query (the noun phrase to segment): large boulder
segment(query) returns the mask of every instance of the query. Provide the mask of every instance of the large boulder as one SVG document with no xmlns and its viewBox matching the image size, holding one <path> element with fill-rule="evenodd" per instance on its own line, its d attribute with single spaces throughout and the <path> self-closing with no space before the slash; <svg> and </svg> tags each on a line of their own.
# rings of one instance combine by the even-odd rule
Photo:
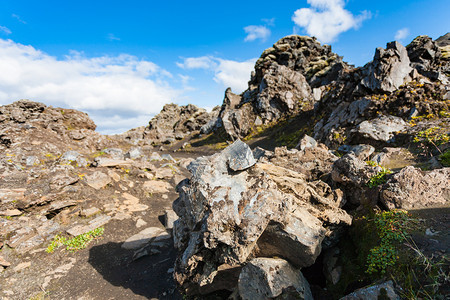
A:
<svg viewBox="0 0 450 300">
<path fill-rule="evenodd" d="M 324 182 L 306 182 L 305 175 L 270 163 L 252 162 L 253 157 L 247 146 L 239 140 L 222 152 L 209 157 L 201 157 L 187 166 L 193 176 L 177 186 L 180 196 L 174 203 L 173 207 L 179 218 L 174 224 L 174 242 L 180 252 L 176 264 L 174 276 L 179 285 L 187 294 L 205 294 L 222 289 L 235 289 L 242 266 L 255 256 L 276 256 L 284 258 L 297 268 L 312 265 L 321 251 L 322 245 L 329 246 L 336 242 L 336 234 L 342 226 L 351 224 L 351 217 L 340 208 L 342 196 L 339 192 L 334 191 Z M 236 172 L 230 167 L 230 162 L 241 166 Z"/>
<path fill-rule="evenodd" d="M 450 168 L 437 169 L 432 171 L 425 172 L 411 166 L 404 168 L 399 172 L 392 176 L 392 178 L 384 185 L 380 195 L 380 200 L 387 208 L 392 209 L 398 208 L 407 209 L 428 208 L 433 207 L 448 206 L 450 202 Z"/>
</svg>

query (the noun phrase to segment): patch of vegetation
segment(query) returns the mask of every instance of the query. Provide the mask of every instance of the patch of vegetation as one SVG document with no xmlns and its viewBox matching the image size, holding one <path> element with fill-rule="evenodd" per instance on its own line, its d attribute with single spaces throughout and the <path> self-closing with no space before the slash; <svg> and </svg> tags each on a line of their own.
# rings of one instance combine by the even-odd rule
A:
<svg viewBox="0 0 450 300">
<path fill-rule="evenodd" d="M 389 211 L 377 212 L 374 216 L 373 221 L 375 225 L 375 228 L 380 240 L 380 244 L 371 249 L 367 259 L 367 263 L 368 267 L 366 272 L 370 274 L 378 272 L 385 274 L 388 267 L 394 266 L 399 258 L 396 245 L 400 242 L 405 241 L 407 237 L 407 233 L 406 230 L 410 224 L 411 216 L 406 211 L 400 210 Z"/>
<path fill-rule="evenodd" d="M 95 152 L 92 156 L 92 158 L 94 158 L 99 157 L 106 154 L 104 151 L 97 151 L 99 152 Z"/>
<path fill-rule="evenodd" d="M 420 144 L 423 149 L 428 149 L 432 146 L 438 150 L 441 154 L 441 151 L 438 146 L 449 142 L 450 140 L 450 136 L 446 133 L 444 128 L 436 127 L 432 127 L 425 130 L 417 132 L 413 140 L 414 143 L 416 143 Z"/>
<path fill-rule="evenodd" d="M 43 292 L 40 292 L 36 294 L 30 298 L 28 299 L 31 300 L 43 300 L 50 299 L 50 292 L 46 291 L 41 291 Z"/>
<path fill-rule="evenodd" d="M 450 150 L 447 150 L 447 151 L 443 153 L 439 156 L 441 164 L 445 167 L 450 167 Z"/>
<path fill-rule="evenodd" d="M 70 239 L 60 235 L 56 235 L 46 250 L 47 253 L 51 253 L 62 246 L 66 246 L 66 250 L 72 252 L 86 248 L 89 243 L 104 234 L 104 227 L 100 227 L 85 233 L 77 236 Z"/>
<path fill-rule="evenodd" d="M 366 215 L 355 216 L 349 232 L 339 243 L 340 256 L 337 264 L 343 267 L 341 278 L 336 285 L 328 284 L 327 289 L 338 298 L 356 289 L 378 281 L 393 280 L 399 288 L 401 299 L 444 299 L 450 282 L 449 263 L 448 255 L 443 255 L 427 257 L 417 246 L 412 238 L 412 234 L 416 235 L 425 235 L 426 226 L 419 220 L 405 210 L 394 210 L 392 211 L 373 211 Z"/>
<path fill-rule="evenodd" d="M 391 174 L 392 172 L 391 170 L 387 168 L 381 167 L 381 171 L 380 171 L 375 175 L 370 178 L 367 184 L 367 185 L 369 188 L 373 188 L 382 184 L 386 183 L 387 179 L 387 175 Z"/>
</svg>

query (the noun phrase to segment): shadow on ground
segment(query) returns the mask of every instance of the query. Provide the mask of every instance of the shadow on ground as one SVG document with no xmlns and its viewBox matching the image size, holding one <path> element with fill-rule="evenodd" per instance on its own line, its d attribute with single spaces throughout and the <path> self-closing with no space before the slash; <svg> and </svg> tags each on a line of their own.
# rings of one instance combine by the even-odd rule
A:
<svg viewBox="0 0 450 300">
<path fill-rule="evenodd" d="M 149 256 L 145 256 L 136 260 L 132 259 L 134 251 L 121 248 L 122 243 L 108 242 L 108 243 L 92 247 L 89 253 L 88 262 L 106 281 L 115 286 L 130 290 L 134 294 L 143 296 L 149 299 L 153 298 L 162 299 L 183 299 L 176 289 L 172 274 L 167 271 L 173 267 L 176 256 L 176 251 L 172 245 L 159 254 Z M 109 294 L 104 296 L 108 299 Z"/>
</svg>

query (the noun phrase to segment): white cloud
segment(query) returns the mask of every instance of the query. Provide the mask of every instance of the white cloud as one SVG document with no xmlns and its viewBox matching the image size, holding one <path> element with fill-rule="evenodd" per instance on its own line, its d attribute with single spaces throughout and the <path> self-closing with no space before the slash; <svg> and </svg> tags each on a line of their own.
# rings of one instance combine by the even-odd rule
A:
<svg viewBox="0 0 450 300">
<path fill-rule="evenodd" d="M 11 16 L 19 21 L 20 23 L 27 24 L 27 22 L 23 20 L 20 16 L 16 14 L 12 14 Z"/>
<path fill-rule="evenodd" d="M 317 37 L 318 40 L 324 43 L 328 43 L 334 41 L 338 36 L 340 34 L 351 29 L 357 29 L 363 21 L 371 17 L 370 11 L 363 11 L 360 15 L 356 16 L 344 8 L 345 4 L 344 0 L 307 0 L 308 4 L 310 4 L 311 8 L 302 8 L 295 11 L 292 19 L 297 26 L 304 28 L 309 35 Z"/>
<path fill-rule="evenodd" d="M 187 69 L 203 69 L 210 70 L 214 72 L 213 80 L 224 87 L 231 87 L 234 93 L 242 93 L 248 86 L 248 82 L 250 79 L 250 75 L 256 61 L 256 58 L 241 62 L 223 59 L 212 56 L 204 56 L 200 57 L 184 58 L 183 63 L 176 63 L 180 68 Z"/>
<path fill-rule="evenodd" d="M 244 27 L 244 31 L 248 34 L 247 35 L 244 40 L 245 41 L 253 41 L 257 39 L 261 39 L 262 41 L 266 41 L 269 36 L 271 35 L 271 31 L 265 26 L 259 25 L 261 26 L 252 25 Z"/>
<path fill-rule="evenodd" d="M 0 32 L 2 32 L 7 35 L 11 34 L 12 33 L 10 29 L 4 26 L 0 26 Z"/>
<path fill-rule="evenodd" d="M 214 59 L 214 58 L 207 56 L 201 56 L 203 57 L 198 57 L 182 58 L 185 60 L 181 63 L 177 62 L 177 66 L 184 69 L 209 69 L 214 68 L 218 65 L 217 64 Z"/>
<path fill-rule="evenodd" d="M 215 81 L 225 87 L 230 87 L 236 93 L 240 93 L 247 89 L 250 78 L 251 71 L 253 70 L 256 59 L 252 59 L 242 62 L 238 62 L 236 61 L 219 59 L 220 64 L 215 71 L 214 81 Z"/>
<path fill-rule="evenodd" d="M 107 36 L 107 39 L 110 41 L 120 41 L 121 39 L 117 37 L 113 34 L 111 33 L 110 32 Z"/>
<path fill-rule="evenodd" d="M 168 79 L 172 75 L 150 61 L 140 60 L 134 56 L 124 54 L 117 56 L 105 56 L 89 58 L 78 52 L 72 52 L 63 59 L 59 59 L 38 50 L 30 46 L 26 46 L 13 41 L 0 39 L 0 104 L 6 104 L 21 99 L 27 99 L 42 102 L 48 105 L 72 108 L 88 112 L 99 127 L 100 132 L 119 132 L 125 125 L 129 128 L 145 125 L 150 120 L 149 116 L 158 113 L 164 104 L 175 101 L 181 96 L 182 90 L 176 90 L 169 84 Z"/>
<path fill-rule="evenodd" d="M 402 40 L 406 38 L 410 33 L 408 28 L 403 28 L 399 30 L 398 30 L 395 35 L 395 40 Z"/>
<path fill-rule="evenodd" d="M 263 22 L 266 23 L 267 26 L 275 26 L 275 18 L 271 18 L 269 19 L 262 19 Z"/>
</svg>

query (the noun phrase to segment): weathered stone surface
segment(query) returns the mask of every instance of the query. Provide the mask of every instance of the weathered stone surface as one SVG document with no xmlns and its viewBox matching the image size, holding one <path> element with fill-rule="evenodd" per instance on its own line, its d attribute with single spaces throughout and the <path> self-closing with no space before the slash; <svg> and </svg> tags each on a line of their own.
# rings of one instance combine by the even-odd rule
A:
<svg viewBox="0 0 450 300">
<path fill-rule="evenodd" d="M 286 261 L 282 259 L 268 258 L 256 258 L 247 263 L 247 264 L 242 270 L 239 276 L 239 293 L 243 300 L 252 299 L 258 300 L 271 299 L 277 297 L 283 294 L 284 290 L 291 287 L 295 289 L 296 295 L 296 299 L 312 300 L 313 299 L 310 288 L 308 283 L 299 270 L 294 268 Z"/>
<path fill-rule="evenodd" d="M 386 49 L 381 48 L 377 48 L 373 61 L 366 66 L 366 77 L 362 79 L 361 83 L 366 87 L 374 91 L 387 92 L 392 92 L 394 91 L 407 80 L 409 73 L 413 70 L 410 66 L 410 61 L 406 48 L 397 42 L 392 42 L 387 44 Z"/>
<path fill-rule="evenodd" d="M 234 171 L 241 171 L 253 166 L 256 162 L 253 156 L 253 154 L 249 146 L 240 140 L 238 138 L 233 144 L 226 148 L 226 149 L 223 153 L 227 159 L 229 168 Z"/>
<path fill-rule="evenodd" d="M 178 218 L 177 214 L 172 210 L 166 210 L 164 216 L 164 224 L 166 229 L 173 229 L 174 223 Z"/>
<path fill-rule="evenodd" d="M 14 216 L 18 216 L 22 214 L 22 212 L 20 210 L 16 209 L 6 209 L 8 210 L 0 211 L 0 216 L 7 216 L 11 217 Z"/>
<path fill-rule="evenodd" d="M 147 181 L 143 184 L 143 188 L 146 192 L 151 193 L 165 193 L 169 192 L 172 187 L 168 182 L 164 181 L 154 180 L 149 180 L 151 181 Z"/>
<path fill-rule="evenodd" d="M 360 144 L 362 145 L 352 145 L 354 146 L 348 145 L 343 145 L 338 148 L 338 151 L 345 153 L 353 153 L 358 159 L 365 160 L 369 158 L 371 154 L 375 151 L 374 147 L 370 145 Z"/>
<path fill-rule="evenodd" d="M 1 256 L 0 257 L 0 266 L 5 267 L 7 267 L 11 266 L 11 263 L 7 261 Z"/>
<path fill-rule="evenodd" d="M 332 180 L 337 183 L 345 191 L 347 200 L 353 204 L 359 205 L 360 204 L 368 204 L 367 201 L 371 201 L 371 199 L 367 199 L 365 192 L 367 181 L 373 176 L 382 169 L 379 167 L 373 167 L 368 165 L 363 161 L 357 158 L 353 153 L 350 153 L 345 155 L 335 162 L 331 174 Z"/>
<path fill-rule="evenodd" d="M 67 230 L 67 233 L 73 236 L 77 236 L 88 232 L 102 226 L 106 224 L 111 220 L 110 216 L 101 215 L 90 221 L 87 225 L 77 225 Z"/>
<path fill-rule="evenodd" d="M 168 236 L 167 232 L 163 229 L 156 227 L 149 227 L 134 235 L 127 239 L 121 246 L 123 248 L 129 250 L 135 250 L 140 248 L 149 243 L 153 240 L 159 237 L 162 238 L 160 237 Z"/>
<path fill-rule="evenodd" d="M 317 141 L 313 138 L 307 135 L 305 135 L 299 142 L 296 146 L 295 148 L 299 150 L 303 150 L 307 148 L 314 148 L 318 145 Z"/>
<path fill-rule="evenodd" d="M 79 153 L 76 151 L 67 151 L 60 157 L 59 162 L 63 164 L 70 164 L 75 163 L 76 166 L 80 166 L 84 167 L 88 164 L 86 159 Z"/>
<path fill-rule="evenodd" d="M 102 188 L 111 183 L 111 178 L 106 174 L 102 172 L 98 171 L 97 171 L 90 175 L 87 175 L 86 178 L 86 183 L 93 188 L 97 190 Z"/>
<path fill-rule="evenodd" d="M 381 116 L 375 119 L 364 121 L 356 127 L 356 133 L 364 138 L 371 139 L 377 141 L 388 142 L 392 142 L 394 135 L 396 132 L 404 130 L 410 126 L 402 119 L 398 117 L 392 116 Z"/>
<path fill-rule="evenodd" d="M 289 150 L 285 147 L 281 147 L 275 148 L 273 155 L 270 155 L 269 161 L 274 164 L 290 169 L 305 175 L 307 180 L 315 180 L 320 178 L 321 176 L 330 172 L 333 164 L 338 158 L 338 157 L 331 153 L 326 146 L 322 144 L 319 144 L 315 147 L 307 147 L 302 150 L 291 149 Z"/>
<path fill-rule="evenodd" d="M 22 200 L 24 198 L 24 194 L 26 190 L 25 188 L 17 188 L 15 189 L 0 189 L 0 201 L 3 203 L 9 203 L 9 202 Z"/>
<path fill-rule="evenodd" d="M 364 288 L 359 289 L 352 293 L 346 296 L 341 298 L 340 300 L 375 300 L 381 299 L 397 300 L 401 298 L 395 293 L 394 285 L 392 281 L 388 281 L 383 283 Z"/>
<path fill-rule="evenodd" d="M 176 264 L 175 277 L 179 284 L 190 294 L 205 293 L 224 288 L 230 289 L 238 283 L 229 281 L 246 261 L 251 256 L 279 255 L 298 267 L 312 265 L 321 250 L 321 244 L 325 239 L 329 245 L 333 243 L 335 229 L 351 223 L 351 217 L 339 208 L 343 196 L 322 182 L 307 183 L 304 175 L 291 170 L 268 163 L 258 163 L 240 172 L 236 172 L 228 168 L 229 152 L 226 148 L 222 153 L 216 154 L 210 157 L 201 157 L 187 166 L 192 174 L 191 178 L 180 183 L 177 188 L 180 196 L 173 204 L 174 210 L 180 218 L 174 224 L 174 239 L 176 247 L 181 251 Z M 312 203 L 321 203 L 317 207 Z"/>
<path fill-rule="evenodd" d="M 450 204 L 450 168 L 446 168 L 425 172 L 411 166 L 403 168 L 400 172 L 393 175 L 391 179 L 386 183 L 380 195 L 381 202 L 389 209 L 400 208 L 407 209 L 437 207 L 444 206 Z"/>
<path fill-rule="evenodd" d="M 94 159 L 94 165 L 97 167 L 127 167 L 131 166 L 132 162 L 130 161 L 118 159 L 111 158 L 105 157 L 98 157 Z"/>
</svg>

